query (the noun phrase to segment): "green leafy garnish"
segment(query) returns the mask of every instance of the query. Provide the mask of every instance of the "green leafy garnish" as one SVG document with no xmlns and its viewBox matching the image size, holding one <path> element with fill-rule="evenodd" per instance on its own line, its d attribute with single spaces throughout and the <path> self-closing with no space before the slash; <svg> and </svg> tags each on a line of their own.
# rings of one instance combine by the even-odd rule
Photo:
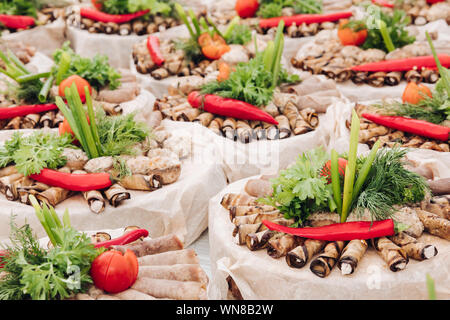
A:
<svg viewBox="0 0 450 320">
<path fill-rule="evenodd" d="M 64 79 L 71 75 L 78 75 L 90 83 L 90 85 L 99 88 L 108 85 L 110 90 L 114 90 L 120 86 L 120 80 L 121 76 L 114 68 L 109 65 L 108 58 L 106 55 L 100 55 L 96 54 L 92 59 L 82 57 L 74 52 L 70 47 L 70 42 L 66 41 L 60 49 L 55 50 L 53 57 L 56 65 L 60 65 L 64 58 L 70 60 L 70 64 L 65 74 L 59 76 L 60 79 Z"/>
<path fill-rule="evenodd" d="M 62 155 L 63 149 L 73 147 L 72 142 L 72 137 L 67 134 L 62 136 L 52 133 L 47 133 L 40 131 L 36 131 L 27 137 L 19 133 L 14 133 L 11 139 L 7 141 L 0 149 L 0 167 L 4 167 L 11 163 L 15 164 L 18 171 L 26 176 L 39 173 L 44 168 L 55 169 L 62 166 L 66 163 L 66 159 Z"/>
<path fill-rule="evenodd" d="M 304 153 L 297 159 L 296 163 L 287 169 L 280 172 L 278 177 L 271 180 L 274 192 L 272 196 L 260 200 L 260 202 L 277 207 L 284 215 L 286 219 L 295 218 L 297 221 L 296 225 L 301 225 L 307 218 L 312 213 L 322 210 L 327 210 L 329 206 L 328 201 L 331 197 L 330 189 L 327 186 L 327 179 L 319 174 L 323 166 L 329 157 L 325 151 L 321 148 L 317 148 Z"/>
<path fill-rule="evenodd" d="M 37 18 L 37 10 L 41 8 L 40 1 L 36 0 L 0 0 L 0 14 L 15 15 L 31 16 Z"/>
<path fill-rule="evenodd" d="M 172 11 L 172 7 L 167 1 L 147 0 L 105 0 L 101 1 L 102 5 L 102 11 L 112 14 L 123 14 L 132 13 L 144 10 L 150 10 L 151 14 L 160 14 L 169 15 Z"/>
<path fill-rule="evenodd" d="M 305 13 L 305 14 L 318 13 L 322 13 L 322 1 L 310 0 L 261 0 L 259 8 L 257 12 L 257 16 L 263 18 L 269 18 L 282 16 L 282 9 L 289 7 L 293 8 L 296 14 Z"/>
</svg>

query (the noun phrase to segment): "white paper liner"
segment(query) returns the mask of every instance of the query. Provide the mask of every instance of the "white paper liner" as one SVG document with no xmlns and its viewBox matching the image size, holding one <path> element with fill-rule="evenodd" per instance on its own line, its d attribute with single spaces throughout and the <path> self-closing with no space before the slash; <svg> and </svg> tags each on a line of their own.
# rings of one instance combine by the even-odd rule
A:
<svg viewBox="0 0 450 320">
<path fill-rule="evenodd" d="M 72 225 L 79 230 L 94 230 L 108 228 L 119 228 L 124 226 L 135 225 L 148 229 L 152 238 L 173 233 L 184 239 L 185 246 L 191 244 L 207 227 L 207 207 L 209 199 L 226 185 L 226 180 L 221 167 L 214 157 L 215 152 L 205 152 L 203 148 L 212 147 L 207 140 L 201 140 L 201 135 L 196 134 L 197 139 L 192 141 L 192 157 L 182 161 L 182 169 L 180 178 L 174 183 L 152 192 L 130 191 L 131 199 L 125 201 L 116 208 L 107 204 L 105 210 L 99 214 L 91 212 L 88 205 L 80 193 L 64 201 L 56 206 L 56 211 L 61 214 L 68 208 L 71 216 Z M 40 230 L 37 235 L 42 237 L 43 231 L 38 228 L 39 223 L 31 206 L 6 200 L 5 196 L 0 194 L 0 205 L 3 209 L 0 215 L 0 240 L 9 237 L 9 223 L 11 213 L 17 215 L 17 224 L 23 224 L 26 220 L 33 229 Z M 0 142 L 10 138 L 14 130 L 0 132 Z M 186 131 L 169 130 L 171 134 L 192 137 Z M 32 130 L 20 130 L 26 134 Z"/>
<path fill-rule="evenodd" d="M 355 103 L 348 103 L 340 105 L 333 105 L 326 111 L 333 120 L 328 127 L 330 140 L 328 147 L 329 152 L 333 147 L 338 153 L 347 152 L 349 147 L 350 132 L 345 123 L 345 119 L 351 119 L 351 113 Z M 408 159 L 415 160 L 420 165 L 428 164 L 433 172 L 435 180 L 441 178 L 441 179 L 450 177 L 450 152 L 440 152 L 432 150 L 416 148 L 409 148 L 409 152 L 407 154 Z M 370 149 L 367 144 L 358 144 L 358 153 L 368 152 Z M 364 105 L 370 105 L 380 100 L 373 100 L 360 103 Z"/>
<path fill-rule="evenodd" d="M 398 86 L 391 86 L 385 85 L 379 88 L 364 84 L 358 85 L 349 80 L 345 82 L 337 82 L 337 87 L 342 93 L 345 96 L 352 101 L 371 100 L 375 99 L 396 98 L 401 97 L 402 94 L 407 84 L 404 78 Z M 439 35 L 437 40 L 433 42 L 438 53 L 446 54 L 450 54 L 450 28 L 444 20 L 438 20 L 419 27 L 417 26 L 408 26 L 412 34 L 416 34 L 417 41 L 426 41 L 425 35 L 425 31 L 433 32 L 437 31 Z M 297 52 L 307 52 L 310 45 L 312 45 L 314 41 L 313 37 L 311 40 L 303 42 L 299 44 L 300 48 Z M 326 30 L 319 33 L 319 36 L 326 38 L 331 35 L 336 35 L 337 31 L 336 30 L 330 31 Z M 432 89 L 435 84 L 424 84 Z M 290 58 L 295 57 L 296 53 L 295 53 L 288 57 Z"/>
<path fill-rule="evenodd" d="M 353 275 L 343 276 L 336 265 L 328 277 L 320 278 L 313 274 L 309 269 L 310 262 L 304 267 L 300 269 L 291 268 L 287 265 L 284 257 L 277 259 L 271 258 L 264 249 L 252 252 L 245 246 L 236 245 L 231 234 L 234 226 L 230 221 L 228 212 L 219 204 L 225 193 L 239 193 L 243 191 L 247 178 L 231 184 L 217 195 L 211 199 L 209 209 L 209 222 L 210 250 L 212 275 L 208 289 L 208 299 L 227 299 L 228 287 L 226 280 L 228 276 L 232 276 L 244 299 L 266 300 L 282 300 L 339 299 L 354 300 L 364 299 L 377 300 L 412 299 L 428 299 L 428 295 L 426 283 L 426 274 L 430 275 L 435 281 L 436 294 L 438 299 L 450 299 L 450 242 L 425 233 L 419 240 L 436 246 L 439 254 L 429 260 L 420 262 L 410 259 L 406 269 L 395 273 L 390 271 L 383 259 L 379 256 L 373 248 L 369 248 L 359 264 Z"/>
<path fill-rule="evenodd" d="M 39 51 L 46 55 L 50 56 L 55 50 L 61 47 L 64 42 L 65 38 L 64 32 L 65 30 L 65 21 L 61 18 L 59 18 L 51 23 L 45 25 L 32 28 L 28 30 L 21 31 L 8 34 L 2 36 L 2 39 L 8 40 L 21 41 L 26 45 L 35 47 Z"/>
</svg>

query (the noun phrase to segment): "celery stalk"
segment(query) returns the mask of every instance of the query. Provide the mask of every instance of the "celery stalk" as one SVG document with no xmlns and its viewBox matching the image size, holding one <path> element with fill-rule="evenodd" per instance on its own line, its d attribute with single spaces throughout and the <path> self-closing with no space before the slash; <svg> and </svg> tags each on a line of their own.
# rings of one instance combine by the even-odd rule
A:
<svg viewBox="0 0 450 320">
<path fill-rule="evenodd" d="M 18 83 L 23 83 L 35 80 L 38 80 L 42 78 L 47 78 L 52 74 L 49 72 L 42 72 L 44 73 L 28 74 L 20 76 L 15 79 Z"/>
<path fill-rule="evenodd" d="M 58 86 L 69 69 L 70 67 L 71 57 L 67 52 L 63 52 L 61 56 L 61 59 L 59 64 L 58 69 L 56 76 L 56 83 Z"/>
<path fill-rule="evenodd" d="M 24 73 L 26 74 L 30 74 L 30 73 L 25 66 L 15 54 L 9 49 L 8 50 L 8 56 L 11 61 Z"/>
<path fill-rule="evenodd" d="M 443 67 L 437 55 L 435 48 L 429 35 L 428 31 L 426 31 L 426 36 L 435 61 L 439 71 L 439 73 L 441 77 L 443 82 L 444 82 L 447 93 L 447 94 L 450 98 L 450 81 L 449 77 L 448 70 Z"/>
<path fill-rule="evenodd" d="M 191 8 L 190 10 L 189 8 L 188 13 L 191 19 L 193 25 L 195 29 L 198 36 L 202 33 L 200 28 L 199 21 L 195 15 L 195 14 Z M 208 29 L 209 28 L 206 28 L 206 32 Z"/>
<path fill-rule="evenodd" d="M 352 110 L 351 132 L 350 137 L 350 144 L 348 158 L 348 163 L 345 172 L 344 185 L 343 200 L 341 218 L 341 222 L 345 222 L 347 218 L 350 208 L 352 200 L 354 183 L 356 170 L 357 152 L 359 132 L 360 126 L 360 122 L 355 110 Z"/>
<path fill-rule="evenodd" d="M 391 52 L 395 50 L 395 47 L 389 34 L 386 23 L 382 20 L 377 20 L 377 24 L 381 34 L 386 47 L 389 52 Z"/>
<path fill-rule="evenodd" d="M 55 247 L 56 245 L 56 241 L 53 235 L 53 232 L 50 230 L 48 225 L 47 225 L 43 214 L 42 209 L 37 200 L 33 195 L 29 195 L 29 198 L 30 202 L 34 208 L 35 209 L 35 213 L 38 219 L 43 227 L 51 242 Z"/>
<path fill-rule="evenodd" d="M 52 85 L 54 80 L 54 76 L 52 75 L 50 75 L 46 80 L 38 95 L 38 98 L 41 103 L 43 103 L 47 101 L 47 98 Z"/>
<path fill-rule="evenodd" d="M 100 141 L 97 127 L 95 117 L 92 101 L 91 96 L 87 87 L 87 85 L 84 89 L 86 98 L 86 103 L 88 111 L 88 116 L 89 116 L 91 132 L 98 150 L 100 151 L 101 149 L 101 145 Z"/>
<path fill-rule="evenodd" d="M 358 177 L 355 184 L 353 192 L 352 201 L 355 201 L 358 196 L 361 189 L 369 173 L 376 156 L 376 155 L 381 143 L 378 139 L 375 144 L 373 146 L 371 151 L 369 155 L 365 160 L 359 172 Z"/>
<path fill-rule="evenodd" d="M 336 204 L 338 214 L 341 215 L 342 211 L 342 199 L 339 173 L 338 160 L 338 154 L 334 148 L 331 152 L 331 180 L 334 200 Z"/>
<path fill-rule="evenodd" d="M 99 155 L 96 144 L 95 144 L 90 127 L 86 118 L 86 115 L 83 108 L 80 97 L 74 82 L 71 87 L 73 103 L 73 107 L 76 113 L 79 120 L 79 124 L 82 132 L 85 139 L 86 146 L 89 150 L 91 158 L 95 158 L 99 157 Z"/>
<path fill-rule="evenodd" d="M 228 26 L 223 37 L 223 38 L 228 39 L 231 35 L 236 25 L 237 25 L 240 20 L 239 16 L 235 16 L 231 21 Z"/>
<path fill-rule="evenodd" d="M 273 75 L 272 86 L 274 89 L 278 84 L 279 75 L 281 68 L 281 61 L 284 44 L 284 38 L 282 35 L 280 43 L 278 47 L 278 50 L 276 50 L 277 54 L 275 58 L 275 67 L 273 71 Z"/>
<path fill-rule="evenodd" d="M 183 7 L 180 4 L 176 3 L 175 4 L 175 9 L 180 18 L 186 26 L 190 34 L 192 39 L 196 41 L 199 35 L 195 35 L 193 30 L 190 24 L 185 11 Z"/>
<path fill-rule="evenodd" d="M 221 37 L 226 40 L 226 38 L 224 36 L 213 22 L 209 17 L 207 17 L 207 21 L 211 26 L 215 32 L 217 34 Z"/>
<path fill-rule="evenodd" d="M 282 40 L 283 35 L 284 25 L 285 24 L 283 20 L 281 20 L 278 25 L 274 42 L 275 46 L 275 54 L 273 57 L 273 59 L 272 64 L 270 69 L 273 73 L 274 72 L 277 62 L 276 57 L 277 59 L 278 53 L 278 52 L 280 49 L 280 44 Z"/>
</svg>

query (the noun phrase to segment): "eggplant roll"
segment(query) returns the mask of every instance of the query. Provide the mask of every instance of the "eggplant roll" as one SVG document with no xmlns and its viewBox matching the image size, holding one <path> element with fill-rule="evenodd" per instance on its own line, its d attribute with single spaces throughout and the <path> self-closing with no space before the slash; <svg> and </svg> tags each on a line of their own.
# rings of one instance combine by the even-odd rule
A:
<svg viewBox="0 0 450 320">
<path fill-rule="evenodd" d="M 111 205 L 116 208 L 121 202 L 125 200 L 130 199 L 130 192 L 128 192 L 125 188 L 118 184 L 114 184 L 108 189 L 105 192 L 106 197 Z"/>
<path fill-rule="evenodd" d="M 259 206 L 259 205 L 246 206 L 245 204 L 244 206 L 238 205 L 240 206 L 231 206 L 229 209 L 230 217 L 230 221 L 232 221 L 235 217 L 244 216 L 255 214 L 258 214 L 273 211 L 277 209 L 271 206 L 263 205 Z"/>
<path fill-rule="evenodd" d="M 437 255 L 438 252 L 435 246 L 426 244 L 419 242 L 415 238 L 410 236 L 403 232 L 402 232 L 391 237 L 390 238 L 391 241 L 402 248 L 406 252 L 407 256 L 413 259 L 421 261 L 427 259 L 429 259 Z"/>
<path fill-rule="evenodd" d="M 311 262 L 310 266 L 310 270 L 316 275 L 322 278 L 327 277 L 337 262 L 339 258 L 344 247 L 345 243 L 344 241 L 334 241 L 328 243 L 325 247 L 322 253 Z"/>
<path fill-rule="evenodd" d="M 251 196 L 259 198 L 262 197 L 271 196 L 273 192 L 273 188 L 271 182 L 267 181 L 268 180 L 256 179 L 252 179 L 248 180 L 245 186 L 245 191 Z"/>
<path fill-rule="evenodd" d="M 246 194 L 236 194 L 231 193 L 224 195 L 224 196 L 221 201 L 221 205 L 226 209 L 228 210 L 231 206 L 250 205 L 256 205 L 256 198 L 250 196 Z"/>
<path fill-rule="evenodd" d="M 326 241 L 322 240 L 307 239 L 301 238 L 299 245 L 287 253 L 286 257 L 286 261 L 289 266 L 293 268 L 300 268 L 304 267 L 311 258 L 322 250 L 326 243 Z"/>
<path fill-rule="evenodd" d="M 281 233 L 269 230 L 265 230 L 259 232 L 247 234 L 245 241 L 246 244 L 249 250 L 253 251 L 262 249 L 266 248 L 270 240 L 280 238 L 283 234 Z"/>
<path fill-rule="evenodd" d="M 376 249 L 378 254 L 381 256 L 388 266 L 391 271 L 396 272 L 405 269 L 407 264 L 409 261 L 408 257 L 406 253 L 402 248 L 398 246 L 386 237 L 382 237 L 380 238 L 376 238 L 371 240 L 372 242 L 372 246 Z"/>
<path fill-rule="evenodd" d="M 289 234 L 285 234 L 279 238 L 270 240 L 268 245 L 267 250 L 268 255 L 275 259 L 279 258 L 286 255 L 287 253 L 293 249 L 298 246 L 299 240 L 300 238 L 297 237 Z"/>
<path fill-rule="evenodd" d="M 367 249 L 368 245 L 365 240 L 351 240 L 345 247 L 339 260 L 338 266 L 342 274 L 346 275 L 354 273 L 355 269 L 356 269 L 359 262 L 364 255 Z"/>
<path fill-rule="evenodd" d="M 233 237 L 235 237 L 236 241 L 239 245 L 242 245 L 246 243 L 246 238 L 248 234 L 256 233 L 268 229 L 261 223 L 257 223 L 253 224 L 242 224 L 238 226 L 237 225 L 233 231 Z"/>
<path fill-rule="evenodd" d="M 424 226 L 425 230 L 429 233 L 450 241 L 450 221 L 442 218 L 435 214 L 422 210 L 417 209 L 416 211 L 417 215 Z"/>
</svg>

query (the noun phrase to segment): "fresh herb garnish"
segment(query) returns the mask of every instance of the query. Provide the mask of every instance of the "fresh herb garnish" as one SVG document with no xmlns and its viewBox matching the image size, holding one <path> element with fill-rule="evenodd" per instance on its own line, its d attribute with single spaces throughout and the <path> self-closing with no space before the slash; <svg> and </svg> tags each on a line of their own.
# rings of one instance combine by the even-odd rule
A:
<svg viewBox="0 0 450 320">
<path fill-rule="evenodd" d="M 295 164 L 285 170 L 281 171 L 278 177 L 271 180 L 274 192 L 272 196 L 260 200 L 260 202 L 277 207 L 284 215 L 286 219 L 295 218 L 297 221 L 296 226 L 301 225 L 307 218 L 312 213 L 323 210 L 327 210 L 329 207 L 328 201 L 331 196 L 330 190 L 327 185 L 327 179 L 318 174 L 329 157 L 325 151 L 321 148 L 316 149 L 303 153 L 297 160 Z"/>
<path fill-rule="evenodd" d="M 36 0 L 0 0 L 0 14 L 15 15 L 31 16 L 37 18 L 37 10 L 41 8 L 40 1 Z"/>
<path fill-rule="evenodd" d="M 38 173 L 44 168 L 55 169 L 62 166 L 66 163 L 66 159 L 62 155 L 63 149 L 73 147 L 71 135 L 66 134 L 62 136 L 52 133 L 47 133 L 40 131 L 36 131 L 27 137 L 19 133 L 14 133 L 11 139 L 7 141 L 0 149 L 0 167 L 4 167 L 14 162 L 18 171 L 26 176 Z"/>
<path fill-rule="evenodd" d="M 261 0 L 259 8 L 257 12 L 257 16 L 264 18 L 269 18 L 282 16 L 282 9 L 289 7 L 293 8 L 295 13 L 298 14 L 303 13 L 307 14 L 314 13 L 322 13 L 322 1 L 310 0 Z"/>
<path fill-rule="evenodd" d="M 277 34 L 275 38 L 275 42 L 269 42 L 265 51 L 257 53 L 255 58 L 246 63 L 242 63 L 238 64 L 235 71 L 230 74 L 229 78 L 223 81 L 214 81 L 206 83 L 202 88 L 202 94 L 215 94 L 227 98 L 241 100 L 256 106 L 263 106 L 268 104 L 272 99 L 273 93 L 276 86 L 282 83 L 288 83 L 297 82 L 301 79 L 296 75 L 290 75 L 282 68 L 281 61 L 284 40 L 283 33 L 284 22 L 282 21 L 278 27 Z"/>
<path fill-rule="evenodd" d="M 160 14 L 167 15 L 171 14 L 172 10 L 171 4 L 166 1 L 148 0 L 102 0 L 104 1 L 99 1 L 102 5 L 102 11 L 111 14 L 122 14 L 133 13 L 139 11 L 146 10 L 150 10 L 151 14 Z"/>
<path fill-rule="evenodd" d="M 99 88 L 108 85 L 110 90 L 114 90 L 120 86 L 120 80 L 121 76 L 114 68 L 109 65 L 108 58 L 106 55 L 100 55 L 96 54 L 93 58 L 84 58 L 74 52 L 70 47 L 70 42 L 66 41 L 61 48 L 56 50 L 53 54 L 53 59 L 58 66 L 66 53 L 70 56 L 70 64 L 65 74 L 60 76 L 61 80 L 71 75 L 77 75 L 88 81 L 90 85 Z M 56 69 L 54 73 L 58 73 Z"/>
</svg>

